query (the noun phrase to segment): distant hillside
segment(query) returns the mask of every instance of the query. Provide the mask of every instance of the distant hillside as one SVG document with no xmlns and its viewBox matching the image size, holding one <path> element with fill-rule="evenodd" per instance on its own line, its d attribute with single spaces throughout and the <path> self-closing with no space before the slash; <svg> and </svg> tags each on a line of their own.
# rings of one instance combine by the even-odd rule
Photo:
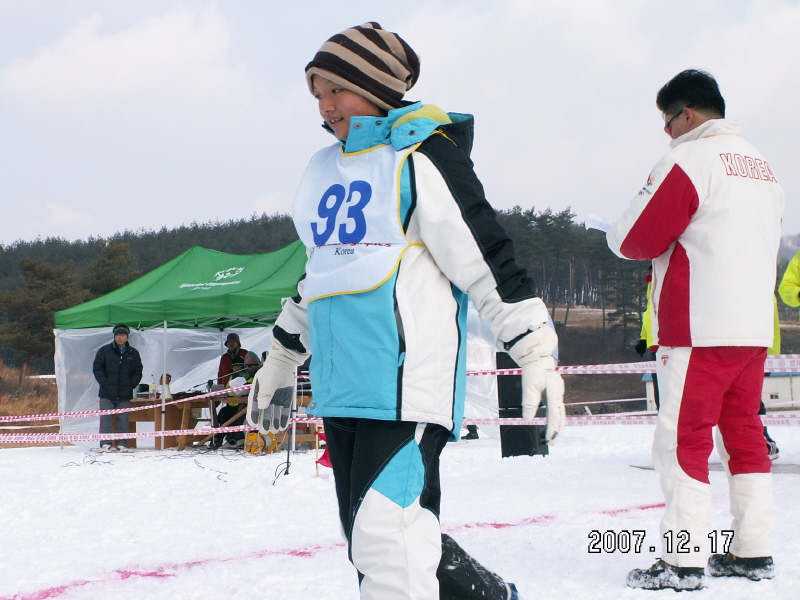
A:
<svg viewBox="0 0 800 600">
<path fill-rule="evenodd" d="M 27 361 L 40 370 L 50 371 L 53 312 L 109 292 L 169 261 L 194 245 L 234 254 L 264 253 L 284 247 L 298 238 L 290 216 L 285 214 L 263 215 L 225 222 L 195 223 L 170 229 L 125 231 L 106 239 L 96 238 L 74 241 L 55 237 L 0 246 L 0 360 L 13 366 Z M 553 313 L 553 320 L 562 325 L 569 317 L 555 318 L 554 305 L 603 309 L 607 332 L 616 334 L 605 339 L 605 345 L 613 339 L 620 351 L 627 352 L 638 340 L 641 316 L 646 304 L 645 290 L 649 261 L 623 261 L 608 250 L 604 234 L 595 230 L 586 230 L 569 208 L 558 213 L 549 210 L 524 209 L 517 207 L 496 212 L 496 217 L 513 241 L 517 261 L 535 282 L 536 291 Z M 776 268 L 780 275 L 800 245 L 800 234 L 784 238 Z M 797 319 L 797 311 L 779 303 L 782 319 Z M 34 353 L 29 342 L 35 337 L 38 341 L 38 350 Z M 74 298 L 68 295 L 73 291 L 79 292 Z"/>
<path fill-rule="evenodd" d="M 141 273 L 146 273 L 170 260 L 195 245 L 233 254 L 252 254 L 274 251 L 296 240 L 297 235 L 289 214 L 253 215 L 249 218 L 223 222 L 217 221 L 200 224 L 195 222 L 172 229 L 124 231 L 107 238 L 90 238 L 83 240 L 71 241 L 61 238 L 50 238 L 16 242 L 8 245 L 0 244 L 0 291 L 16 289 L 25 285 L 18 263 L 24 257 L 43 259 L 51 265 L 62 265 L 71 261 L 77 274 L 82 275 L 98 259 L 101 243 L 127 243 Z M 570 255 L 582 250 L 576 246 L 586 245 L 585 239 L 595 241 L 602 236 L 596 231 L 587 232 L 568 210 L 555 214 L 548 210 L 536 212 L 532 209 L 524 211 L 518 208 L 497 212 L 499 221 L 503 224 L 514 241 L 520 261 L 537 281 L 552 278 L 548 269 L 539 270 L 544 260 L 550 261 L 564 249 Z M 783 237 L 777 265 L 782 268 L 800 248 L 800 234 Z M 594 305 L 590 298 L 578 298 L 577 303 Z M 561 234 L 562 240 L 553 239 Z M 556 285 L 563 290 L 567 286 Z M 566 302 L 566 296 L 558 300 Z M 566 262 L 569 257 L 561 256 Z M 566 272 L 558 277 L 568 276 Z"/>
<path fill-rule="evenodd" d="M 268 252 L 281 248 L 298 239 L 290 216 L 283 214 L 268 216 L 263 214 L 246 219 L 200 224 L 194 223 L 170 229 L 129 231 L 118 233 L 104 241 L 111 243 L 127 243 L 142 273 L 146 273 L 176 257 L 191 247 L 197 245 L 211 249 L 234 254 L 252 254 Z M 92 238 L 70 242 L 61 238 L 49 238 L 26 242 L 19 241 L 7 246 L 0 245 L 0 290 L 16 289 L 26 284 L 17 265 L 23 257 L 42 259 L 53 265 L 61 265 L 72 261 L 78 274 L 84 274 L 88 267 L 97 260 L 100 252 L 100 238 Z"/>
</svg>

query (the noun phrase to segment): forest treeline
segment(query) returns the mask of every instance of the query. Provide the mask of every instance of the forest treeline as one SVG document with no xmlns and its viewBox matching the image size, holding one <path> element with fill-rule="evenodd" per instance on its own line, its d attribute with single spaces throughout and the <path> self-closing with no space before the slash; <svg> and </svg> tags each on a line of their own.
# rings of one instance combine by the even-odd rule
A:
<svg viewBox="0 0 800 600">
<path fill-rule="evenodd" d="M 286 214 L 262 215 L 245 219 L 187 225 L 170 229 L 125 231 L 110 237 L 70 241 L 60 238 L 49 238 L 0 246 L 0 359 L 8 364 L 25 365 L 32 363 L 45 366 L 53 363 L 53 313 L 110 292 L 163 264 L 195 245 L 233 254 L 270 253 L 298 239 L 291 218 Z M 535 281 L 538 293 L 552 311 L 556 305 L 567 308 L 563 324 L 569 323 L 569 308 L 580 306 L 605 309 L 603 326 L 622 331 L 622 344 L 629 344 L 638 339 L 641 315 L 646 303 L 646 277 L 650 262 L 621 260 L 608 250 L 603 232 L 585 229 L 570 209 L 558 211 L 515 208 L 496 211 L 497 218 L 514 242 L 517 259 Z M 784 239 L 776 267 L 779 277 L 794 253 L 800 236 Z M 783 306 L 782 318 L 797 318 L 796 312 Z"/>
<path fill-rule="evenodd" d="M 146 273 L 160 266 L 194 246 L 198 246 L 234 254 L 255 254 L 269 252 L 283 247 L 298 239 L 290 216 L 278 214 L 271 216 L 264 215 L 224 222 L 194 223 L 169 229 L 164 227 L 157 231 L 151 230 L 125 231 L 105 239 L 92 237 L 84 240 L 71 241 L 52 237 L 30 241 L 20 241 L 7 245 L 0 244 L 0 290 L 12 290 L 26 284 L 18 262 L 23 258 L 41 259 L 54 266 L 72 263 L 75 274 L 82 275 L 97 261 L 104 245 L 126 244 L 142 273 Z"/>
</svg>

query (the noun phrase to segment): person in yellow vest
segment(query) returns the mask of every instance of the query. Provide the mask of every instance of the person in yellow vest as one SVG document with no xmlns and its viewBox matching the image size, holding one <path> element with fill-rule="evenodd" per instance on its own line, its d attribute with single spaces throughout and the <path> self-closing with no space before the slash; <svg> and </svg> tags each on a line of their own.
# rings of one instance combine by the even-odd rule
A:
<svg viewBox="0 0 800 600">
<path fill-rule="evenodd" d="M 781 353 L 781 340 L 779 316 L 778 311 L 777 298 L 773 294 L 774 314 L 774 330 L 773 345 L 768 350 L 768 355 L 777 355 Z M 764 427 L 764 434 L 769 456 L 771 460 L 776 460 L 779 456 L 779 450 L 776 442 L 770 437 L 767 427 Z M 759 411 L 760 415 L 767 415 L 766 406 L 762 398 Z M 765 373 L 765 376 L 769 376 L 769 373 Z"/>
<path fill-rule="evenodd" d="M 642 325 L 640 333 L 640 339 L 635 348 L 636 352 L 642 357 L 655 362 L 656 357 L 655 353 L 658 347 L 655 342 L 652 331 L 652 309 L 650 299 L 652 275 L 652 266 L 651 266 L 645 279 L 647 283 L 646 294 L 646 309 L 642 315 Z M 656 373 L 652 373 L 652 379 L 656 409 L 658 409 L 660 404 L 657 377 Z"/>
<path fill-rule="evenodd" d="M 785 304 L 792 307 L 796 307 L 800 306 L 800 251 L 798 251 L 790 261 L 784 273 L 778 288 L 778 293 Z M 776 299 L 775 322 L 775 338 L 777 345 L 777 349 L 774 347 L 769 350 L 769 354 L 780 354 L 780 334 Z M 768 438 L 768 447 L 772 441 L 770 448 L 770 457 L 774 459 L 778 457 L 778 448 L 774 441 Z"/>
<path fill-rule="evenodd" d="M 217 417 L 219 424 L 222 425 L 246 406 L 249 389 L 228 392 L 228 396 L 236 399 L 226 402 L 219 410 Z M 251 384 L 256 373 L 260 367 L 261 363 L 256 353 L 248 351 L 244 358 L 244 366 L 246 373 L 229 380 L 225 387 L 230 388 L 240 387 L 247 384 Z M 223 441 L 226 446 L 233 448 L 241 448 L 244 444 L 245 432 L 231 432 L 226 434 L 218 434 L 213 437 L 210 448 L 217 449 L 223 445 Z M 244 425 L 247 416 L 243 414 L 228 426 Z"/>
<path fill-rule="evenodd" d="M 783 302 L 792 307 L 796 307 L 800 306 L 800 251 L 798 251 L 790 261 L 784 273 L 778 288 L 778 292 Z"/>
</svg>

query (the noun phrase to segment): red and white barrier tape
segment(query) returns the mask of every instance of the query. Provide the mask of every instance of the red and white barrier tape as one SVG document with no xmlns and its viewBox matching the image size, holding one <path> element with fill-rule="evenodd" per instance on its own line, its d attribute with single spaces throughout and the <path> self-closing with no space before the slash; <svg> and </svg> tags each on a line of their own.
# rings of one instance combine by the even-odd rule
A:
<svg viewBox="0 0 800 600">
<path fill-rule="evenodd" d="M 581 402 L 581 401 L 565 404 L 565 406 L 577 406 L 597 404 L 610 404 L 630 402 L 638 402 L 652 400 L 651 398 L 627 398 L 625 399 L 613 399 Z M 800 401 L 787 401 L 789 402 L 771 403 L 765 403 L 765 405 L 768 409 L 772 407 L 792 407 L 796 406 L 800 407 Z"/>
<path fill-rule="evenodd" d="M 644 361 L 633 363 L 620 363 L 596 365 L 559 366 L 555 369 L 563 375 L 586 374 L 643 374 L 656 372 L 656 361 Z M 765 362 L 765 372 L 771 372 L 800 373 L 800 355 L 796 354 L 778 355 L 769 356 Z M 522 369 L 508 369 L 486 370 L 480 371 L 468 371 L 467 376 L 494 375 L 521 375 Z"/>
<path fill-rule="evenodd" d="M 656 369 L 654 360 L 645 362 L 595 365 L 557 366 L 555 370 L 564 375 L 587 374 L 637 374 L 654 373 Z M 13 422 L 37 420 L 48 420 L 87 417 L 132 412 L 157 408 L 159 404 L 120 409 L 72 412 L 40 415 L 10 416 L 0 417 L 0 422 Z M 767 358 L 765 365 L 765 372 L 800 372 L 800 355 L 795 354 L 777 355 Z M 169 405 L 221 395 L 227 395 L 231 392 L 243 390 L 248 390 L 252 387 L 248 384 L 241 386 L 167 402 L 163 405 Z M 518 375 L 522 374 L 522 369 L 499 369 L 495 370 L 468 371 L 467 376 Z M 298 376 L 303 379 L 308 376 Z"/>
<path fill-rule="evenodd" d="M 769 408 L 770 407 L 793 407 L 796 405 L 800 405 L 800 401 L 788 401 L 790 402 L 772 403 L 765 403 L 765 407 Z"/>
<path fill-rule="evenodd" d="M 652 360 L 647 362 L 594 365 L 558 366 L 555 370 L 563 375 L 590 374 L 642 374 L 655 372 L 655 364 Z M 503 369 L 472 371 L 467 372 L 467 376 L 521 375 L 523 370 L 519 368 L 510 368 L 508 369 Z"/>
<path fill-rule="evenodd" d="M 38 415 L 16 416 L 6 416 L 0 417 L 0 422 L 9 422 L 30 421 L 64 419 L 73 418 L 81 418 L 102 415 L 106 415 L 135 412 L 146 410 L 159 409 L 163 404 L 159 402 L 154 402 L 156 403 L 122 409 L 116 409 L 45 414 Z M 248 384 L 243 386 L 239 386 L 195 396 L 164 402 L 163 406 L 198 400 L 215 396 L 223 395 L 242 390 L 249 390 L 251 386 Z M 239 403 L 246 403 L 246 397 L 240 397 Z M 235 397 L 231 397 L 232 402 Z"/>
<path fill-rule="evenodd" d="M 96 441 L 155 437 L 200 436 L 223 433 L 255 430 L 249 425 L 228 427 L 192 429 L 127 433 L 91 434 L 52 434 L 46 433 L 28 434 L 24 433 L 14 434 L 0 434 L 0 443 L 65 442 Z M 629 414 L 572 416 L 566 416 L 566 426 L 615 425 L 654 425 L 658 416 L 654 414 Z M 546 425 L 546 417 L 527 420 L 507 418 L 478 418 L 462 420 L 464 425 Z M 765 426 L 783 425 L 788 426 L 800 426 L 800 414 L 776 414 L 760 417 Z M 322 424 L 322 419 L 318 417 L 296 417 L 290 421 L 299 424 Z"/>
<path fill-rule="evenodd" d="M 247 425 L 241 426 L 161 431 L 136 432 L 132 433 L 113 433 L 103 434 L 95 433 L 87 434 L 75 433 L 71 434 L 49 433 L 28 434 L 24 433 L 14 434 L 0 434 L 0 443 L 59 442 L 102 441 L 156 437 L 191 436 L 203 436 L 223 433 L 254 430 L 254 428 Z"/>
<path fill-rule="evenodd" d="M 789 354 L 785 355 L 776 355 L 768 356 L 765 363 L 765 372 L 777 372 L 800 373 L 800 354 Z"/>
<path fill-rule="evenodd" d="M 630 398 L 628 399 L 614 399 L 594 401 L 579 402 L 569 403 L 564 406 L 575 406 L 596 404 L 600 404 L 630 402 L 638 402 L 650 400 L 647 398 Z"/>
<path fill-rule="evenodd" d="M 592 415 L 566 416 L 566 426 L 609 425 L 645 425 L 656 424 L 657 414 L 653 412 L 645 413 L 623 413 L 611 415 Z M 538 418 L 529 420 L 502 418 L 484 418 L 482 419 L 464 419 L 463 424 L 488 425 L 546 425 L 547 418 Z M 778 414 L 760 417 L 764 425 L 781 425 L 800 426 L 800 414 Z"/>
</svg>

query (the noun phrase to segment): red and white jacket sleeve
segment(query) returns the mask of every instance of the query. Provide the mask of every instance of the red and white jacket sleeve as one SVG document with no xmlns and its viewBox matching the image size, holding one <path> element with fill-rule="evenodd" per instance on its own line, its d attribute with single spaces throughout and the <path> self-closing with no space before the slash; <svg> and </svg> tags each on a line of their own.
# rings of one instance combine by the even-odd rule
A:
<svg viewBox="0 0 800 600">
<path fill-rule="evenodd" d="M 699 207 L 699 196 L 692 181 L 683 169 L 668 155 L 654 167 L 645 186 L 631 202 L 629 207 L 619 220 L 607 231 L 607 241 L 610 249 L 617 255 L 623 258 L 638 260 L 651 260 L 664 254 L 670 247 L 684 232 Z"/>
</svg>

